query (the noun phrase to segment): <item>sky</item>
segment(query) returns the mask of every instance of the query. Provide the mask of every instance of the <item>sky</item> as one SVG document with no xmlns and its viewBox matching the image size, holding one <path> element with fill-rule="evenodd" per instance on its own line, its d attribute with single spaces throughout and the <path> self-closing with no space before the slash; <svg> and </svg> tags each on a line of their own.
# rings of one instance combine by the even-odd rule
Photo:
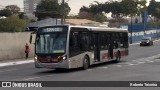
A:
<svg viewBox="0 0 160 90">
<path fill-rule="evenodd" d="M 78 14 L 80 8 L 84 5 L 84 6 L 88 6 L 92 3 L 94 3 L 94 1 L 97 1 L 101 3 L 102 2 L 103 3 L 109 0 L 68 0 L 70 1 L 66 0 L 64 1 L 68 1 L 68 3 L 71 8 L 70 14 L 72 15 L 73 13 L 73 15 Z M 4 6 L 11 5 L 16 5 L 20 7 L 20 8 L 23 8 L 23 0 L 0 0 L 0 9 L 4 7 Z M 151 0 L 147 0 L 148 2 Z M 156 0 L 156 1 L 160 1 L 160 0 Z M 20 9 L 22 10 L 24 9 Z"/>
</svg>

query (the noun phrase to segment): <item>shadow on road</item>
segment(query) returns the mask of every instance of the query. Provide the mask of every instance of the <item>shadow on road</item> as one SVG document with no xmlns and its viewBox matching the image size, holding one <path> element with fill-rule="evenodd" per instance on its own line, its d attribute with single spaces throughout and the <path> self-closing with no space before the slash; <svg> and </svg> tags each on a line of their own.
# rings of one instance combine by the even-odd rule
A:
<svg viewBox="0 0 160 90">
<path fill-rule="evenodd" d="M 46 71 L 43 70 L 42 72 L 38 72 L 38 74 L 59 74 L 70 73 L 74 72 L 87 71 L 85 70 L 84 70 L 81 68 L 67 69 L 62 69 L 58 68 L 60 69 L 48 69 L 50 70 L 46 69 L 45 68 Z M 111 62 L 107 62 L 93 65 L 90 66 L 89 69 L 93 69 L 99 67 L 107 66 L 110 65 L 114 65 L 118 63 L 114 61 L 109 61 Z M 118 62 L 120 63 L 127 62 L 125 61 L 120 61 L 122 62 Z"/>
</svg>

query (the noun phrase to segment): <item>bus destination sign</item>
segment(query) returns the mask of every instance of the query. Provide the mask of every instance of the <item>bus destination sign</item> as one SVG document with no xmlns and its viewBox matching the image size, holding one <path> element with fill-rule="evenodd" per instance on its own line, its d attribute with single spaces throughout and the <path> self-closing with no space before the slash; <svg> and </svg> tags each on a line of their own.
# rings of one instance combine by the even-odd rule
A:
<svg viewBox="0 0 160 90">
<path fill-rule="evenodd" d="M 44 27 L 43 32 L 62 32 L 62 29 L 64 28 L 45 28 Z"/>
</svg>

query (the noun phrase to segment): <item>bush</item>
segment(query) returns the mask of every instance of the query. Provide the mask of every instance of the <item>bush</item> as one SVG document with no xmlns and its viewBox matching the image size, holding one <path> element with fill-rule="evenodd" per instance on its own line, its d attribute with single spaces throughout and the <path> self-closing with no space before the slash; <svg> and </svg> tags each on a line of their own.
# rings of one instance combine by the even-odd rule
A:
<svg viewBox="0 0 160 90">
<path fill-rule="evenodd" d="M 19 17 L 15 16 L 11 16 L 9 17 L 4 19 L 0 19 L 0 32 L 19 32 L 23 31 L 24 26 L 29 23 L 29 20 L 27 19 L 19 19 Z"/>
</svg>

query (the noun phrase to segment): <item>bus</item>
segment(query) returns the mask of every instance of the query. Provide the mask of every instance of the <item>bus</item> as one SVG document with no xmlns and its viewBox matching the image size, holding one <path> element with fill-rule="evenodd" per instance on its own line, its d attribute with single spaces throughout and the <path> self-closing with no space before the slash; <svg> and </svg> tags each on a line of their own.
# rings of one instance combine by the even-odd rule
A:
<svg viewBox="0 0 160 90">
<path fill-rule="evenodd" d="M 38 68 L 44 68 L 57 69 L 62 68 L 67 69 L 83 67 L 81 68 L 86 69 L 91 65 L 102 63 L 114 60 L 118 63 L 123 57 L 128 56 L 129 49 L 128 36 L 128 30 L 116 28 L 93 27 L 89 26 L 84 26 L 64 25 L 55 25 L 53 26 L 49 26 L 41 27 L 36 31 L 35 46 L 35 55 L 34 59 L 35 67 Z M 30 42 L 31 43 L 32 41 L 32 35 L 31 33 Z"/>
</svg>

